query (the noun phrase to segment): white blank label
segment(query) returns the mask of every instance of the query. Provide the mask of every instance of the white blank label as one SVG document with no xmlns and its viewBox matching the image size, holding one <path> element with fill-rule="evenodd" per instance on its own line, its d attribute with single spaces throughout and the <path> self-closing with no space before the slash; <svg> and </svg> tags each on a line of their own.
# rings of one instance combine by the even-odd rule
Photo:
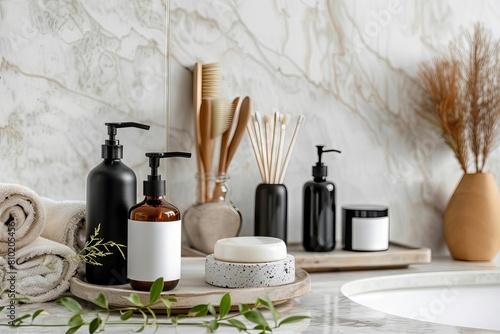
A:
<svg viewBox="0 0 500 334">
<path fill-rule="evenodd" d="M 381 217 L 377 218 L 352 218 L 352 250 L 370 251 L 385 250 L 388 248 L 389 238 L 389 217 Z"/>
<path fill-rule="evenodd" d="M 164 281 L 180 280 L 181 264 L 181 221 L 159 222 L 149 222 L 128 220 L 127 270 L 129 279 L 140 281 L 154 282 L 158 277 L 163 277 Z"/>
</svg>

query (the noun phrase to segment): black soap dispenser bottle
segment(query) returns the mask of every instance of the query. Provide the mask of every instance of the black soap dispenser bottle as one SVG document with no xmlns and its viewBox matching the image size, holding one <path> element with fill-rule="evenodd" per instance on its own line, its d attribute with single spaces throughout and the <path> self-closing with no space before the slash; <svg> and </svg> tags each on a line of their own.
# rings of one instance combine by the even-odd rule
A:
<svg viewBox="0 0 500 334">
<path fill-rule="evenodd" d="M 154 281 L 160 277 L 164 279 L 163 290 L 171 290 L 175 288 L 180 280 L 181 264 L 181 217 L 179 209 L 165 200 L 166 184 L 157 171 L 160 165 L 160 159 L 176 157 L 190 158 L 192 154 L 184 152 L 165 152 L 163 153 L 146 153 L 152 171 L 144 185 L 144 191 L 145 199 L 130 209 L 128 224 L 128 239 L 127 258 L 128 276 L 132 288 L 136 290 L 149 291 Z"/>
<path fill-rule="evenodd" d="M 89 173 L 87 178 L 86 207 L 87 241 L 89 241 L 96 228 L 100 227 L 98 237 L 106 241 L 111 241 L 127 246 L 127 224 L 129 208 L 136 203 L 137 189 L 136 174 L 121 161 L 123 154 L 123 147 L 115 137 L 119 128 L 126 128 L 133 127 L 146 130 L 150 129 L 148 125 L 132 122 L 124 122 L 122 123 L 104 123 L 108 128 L 109 137 L 102 146 L 102 156 L 104 160 Z M 112 254 L 96 259 L 103 265 L 86 264 L 86 278 L 89 283 L 104 285 L 118 285 L 127 283 L 126 260 L 116 248 L 110 248 Z"/>
<path fill-rule="evenodd" d="M 306 182 L 303 188 L 303 246 L 306 251 L 315 252 L 326 252 L 334 250 L 336 242 L 335 239 L 336 213 L 336 196 L 334 183 L 326 180 L 327 172 L 327 167 L 322 162 L 322 153 L 333 152 L 342 153 L 337 150 L 323 150 L 324 146 L 317 145 L 318 162 L 312 169 L 313 181 Z"/>
</svg>

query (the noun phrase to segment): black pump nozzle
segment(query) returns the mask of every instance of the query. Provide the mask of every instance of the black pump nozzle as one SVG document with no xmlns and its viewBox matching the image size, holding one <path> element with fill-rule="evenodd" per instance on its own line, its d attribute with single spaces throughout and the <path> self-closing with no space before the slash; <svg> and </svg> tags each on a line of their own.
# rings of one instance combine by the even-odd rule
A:
<svg viewBox="0 0 500 334">
<path fill-rule="evenodd" d="M 121 159 L 123 156 L 123 146 L 119 144 L 119 140 L 116 140 L 115 137 L 117 133 L 117 128 L 124 128 L 133 127 L 142 129 L 149 130 L 150 126 L 144 124 L 133 122 L 120 122 L 116 123 L 104 123 L 108 128 L 108 133 L 109 137 L 102 146 L 102 158 L 107 159 Z"/>
<path fill-rule="evenodd" d="M 316 145 L 317 149 L 318 159 L 318 163 L 317 161 L 316 166 L 313 166 L 312 173 L 312 174 L 315 179 L 317 178 L 321 179 L 327 176 L 328 173 L 326 165 L 325 167 L 321 160 L 322 156 L 323 153 L 332 152 L 341 153 L 341 151 L 333 149 L 328 150 L 324 150 L 324 145 Z"/>
<path fill-rule="evenodd" d="M 186 158 L 190 158 L 192 153 L 184 152 L 152 152 L 144 154 L 149 158 L 149 167 L 151 168 L 151 172 L 148 176 L 148 180 L 143 182 L 145 196 L 162 196 L 166 194 L 166 189 L 165 180 L 161 180 L 161 175 L 158 174 L 158 169 L 160 165 L 160 159 L 165 158 L 179 157 Z"/>
</svg>

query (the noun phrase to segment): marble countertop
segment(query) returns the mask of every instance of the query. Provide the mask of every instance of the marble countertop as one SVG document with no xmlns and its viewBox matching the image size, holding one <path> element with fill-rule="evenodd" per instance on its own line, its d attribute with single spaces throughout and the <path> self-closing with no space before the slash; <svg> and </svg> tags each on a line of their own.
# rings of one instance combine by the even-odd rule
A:
<svg viewBox="0 0 500 334">
<path fill-rule="evenodd" d="M 277 307 L 283 316 L 298 315 L 309 315 L 309 319 L 277 329 L 275 333 L 289 333 L 293 332 L 312 333 L 397 333 L 403 332 L 422 333 L 484 333 L 489 331 L 457 327 L 413 320 L 387 314 L 360 305 L 350 300 L 340 292 L 340 288 L 344 283 L 358 279 L 389 275 L 458 270 L 481 270 L 496 269 L 500 268 L 498 259 L 492 262 L 468 262 L 454 261 L 447 257 L 433 259 L 432 264 L 418 265 L 413 265 L 407 268 L 393 269 L 315 273 L 311 273 L 311 291 L 305 295 Z M 17 308 L 18 316 L 42 308 L 48 311 L 50 315 L 41 316 L 37 319 L 37 323 L 59 323 L 64 324 L 71 314 L 63 306 L 53 303 L 32 305 L 22 305 Z M 8 333 L 65 333 L 68 327 L 26 327 L 18 329 L 11 329 Z M 188 325 L 174 327 L 160 327 L 157 333 L 205 333 L 205 328 Z M 137 330 L 140 326 L 108 326 L 105 331 L 111 333 L 122 333 Z M 221 328 L 216 333 L 237 333 L 237 330 L 230 328 Z M 81 302 L 88 310 L 92 310 L 91 303 Z M 82 328 L 76 333 L 88 333 L 88 328 Z M 148 328 L 143 333 L 153 333 L 153 329 Z M 115 315 L 109 320 L 118 319 Z M 182 322 L 187 323 L 193 319 L 189 319 Z M 269 320 L 270 314 L 264 313 Z"/>
</svg>

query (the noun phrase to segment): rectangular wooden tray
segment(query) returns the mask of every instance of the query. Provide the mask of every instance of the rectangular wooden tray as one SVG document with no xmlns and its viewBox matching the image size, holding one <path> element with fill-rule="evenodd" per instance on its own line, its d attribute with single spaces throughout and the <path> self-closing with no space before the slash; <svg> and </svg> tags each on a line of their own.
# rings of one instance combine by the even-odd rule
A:
<svg viewBox="0 0 500 334">
<path fill-rule="evenodd" d="M 321 253 L 317 252 L 306 252 L 301 245 L 296 244 L 288 245 L 288 252 L 295 257 L 296 266 L 309 272 L 326 271 L 352 270 L 369 269 L 396 268 L 402 268 L 407 267 L 412 264 L 425 264 L 431 262 L 431 250 L 428 248 L 416 248 L 394 243 L 390 243 L 389 249 L 385 251 L 375 252 L 362 252 L 344 251 L 341 247 L 337 247 L 334 251 Z"/>
<path fill-rule="evenodd" d="M 288 253 L 294 256 L 296 267 L 301 268 L 309 272 L 331 271 L 352 270 L 376 269 L 389 268 L 402 268 L 407 267 L 412 264 L 425 264 L 431 262 L 431 250 L 428 248 L 416 248 L 391 242 L 388 250 L 379 252 L 360 252 L 346 251 L 339 246 L 332 252 L 306 252 L 300 244 L 288 244 Z M 182 253 L 183 256 L 205 256 L 207 255 L 187 246 L 183 246 Z"/>
</svg>

